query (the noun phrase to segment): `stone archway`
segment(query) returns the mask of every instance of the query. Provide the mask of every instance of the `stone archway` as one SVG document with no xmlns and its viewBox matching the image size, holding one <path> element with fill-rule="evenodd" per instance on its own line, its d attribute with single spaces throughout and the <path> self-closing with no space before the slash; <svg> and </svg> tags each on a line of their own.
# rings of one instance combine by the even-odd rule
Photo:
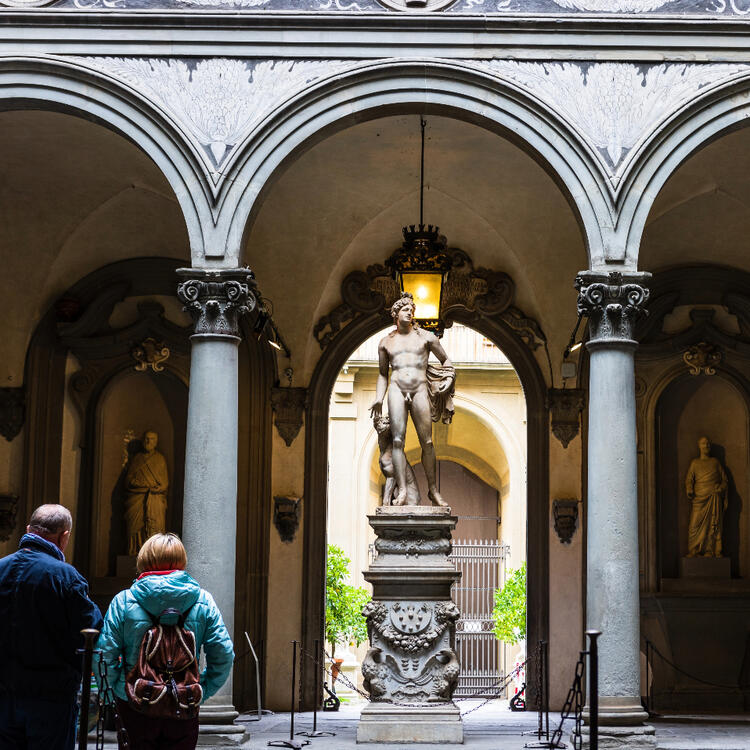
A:
<svg viewBox="0 0 750 750">
<path fill-rule="evenodd" d="M 444 316 L 448 325 L 457 322 L 470 326 L 496 344 L 506 355 L 515 369 L 523 387 L 527 405 L 528 474 L 527 496 L 528 600 L 527 638 L 532 642 L 546 638 L 548 630 L 548 569 L 549 541 L 548 528 L 549 438 L 546 384 L 535 353 L 546 349 L 545 335 L 537 323 L 514 306 L 515 284 L 504 272 L 474 267 L 469 257 L 460 250 L 454 250 L 454 268 L 449 273 L 444 294 Z M 328 416 L 331 391 L 340 369 L 357 346 L 390 322 L 389 308 L 399 293 L 398 286 L 383 266 L 371 266 L 365 271 L 354 271 L 343 280 L 341 291 L 343 302 L 316 324 L 314 334 L 324 350 L 314 372 L 308 392 L 306 427 L 302 639 L 309 643 L 323 638 L 328 461 Z M 318 695 L 314 672 L 302 666 L 302 698 L 304 705 L 311 707 Z"/>
</svg>

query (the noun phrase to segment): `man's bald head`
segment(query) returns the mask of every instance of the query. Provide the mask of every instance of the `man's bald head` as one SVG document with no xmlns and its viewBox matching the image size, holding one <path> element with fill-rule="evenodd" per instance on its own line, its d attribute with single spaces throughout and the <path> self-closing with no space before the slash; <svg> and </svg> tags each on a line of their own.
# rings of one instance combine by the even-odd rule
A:
<svg viewBox="0 0 750 750">
<path fill-rule="evenodd" d="M 56 504 L 45 504 L 40 506 L 33 512 L 27 527 L 27 532 L 35 534 L 53 543 L 63 551 L 67 545 L 72 527 L 72 517 L 70 511 L 62 505 Z"/>
</svg>

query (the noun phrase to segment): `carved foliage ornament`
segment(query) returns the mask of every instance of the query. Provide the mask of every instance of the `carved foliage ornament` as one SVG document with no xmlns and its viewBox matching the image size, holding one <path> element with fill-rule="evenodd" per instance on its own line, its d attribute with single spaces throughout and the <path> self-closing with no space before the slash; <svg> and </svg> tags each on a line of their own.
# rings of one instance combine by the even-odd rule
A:
<svg viewBox="0 0 750 750">
<path fill-rule="evenodd" d="M 162 363 L 169 359 L 170 351 L 163 341 L 158 341 L 152 337 L 149 337 L 134 347 L 131 353 L 133 358 L 137 363 L 134 368 L 137 371 L 144 372 L 150 369 L 156 372 L 161 372 L 165 369 Z"/>
<path fill-rule="evenodd" d="M 194 269 L 181 269 L 178 273 L 184 276 L 194 276 L 178 285 L 178 297 L 184 304 L 184 310 L 190 313 L 195 325 L 194 331 L 195 335 L 205 335 L 239 337 L 239 317 L 252 311 L 256 306 L 254 274 L 248 269 L 229 271 L 213 271 L 201 272 Z"/>
<path fill-rule="evenodd" d="M 271 404 L 274 415 L 274 422 L 279 433 L 284 440 L 287 446 L 290 446 L 298 434 L 302 426 L 306 402 L 307 392 L 305 388 L 297 387 L 274 387 L 271 392 Z"/>
<path fill-rule="evenodd" d="M 512 304 L 516 287 L 510 276 L 502 272 L 474 266 L 468 255 L 460 249 L 450 247 L 447 251 L 451 261 L 443 287 L 442 318 L 447 326 L 452 325 L 452 316 L 460 310 L 472 313 L 477 317 L 490 318 L 504 322 L 532 351 L 546 344 L 546 338 L 539 324 Z M 342 303 L 318 321 L 312 332 L 323 350 L 333 341 L 345 325 L 356 318 L 376 314 L 381 315 L 384 325 L 391 322 L 390 307 L 401 296 L 401 289 L 387 265 L 378 264 L 367 267 L 366 271 L 354 271 L 347 275 L 341 285 Z"/>
<path fill-rule="evenodd" d="M 701 342 L 690 347 L 683 355 L 683 360 L 689 369 L 689 373 L 696 376 L 702 373 L 710 376 L 716 373 L 716 367 L 721 363 L 723 356 L 723 352 L 717 345 L 706 342 Z"/>
<path fill-rule="evenodd" d="M 577 276 L 575 286 L 579 293 L 577 306 L 579 314 L 587 316 L 589 320 L 589 330 L 591 342 L 601 341 L 622 342 L 632 341 L 634 336 L 634 328 L 638 318 L 648 313 L 645 307 L 649 297 L 649 290 L 635 281 L 646 281 L 651 275 L 646 273 L 635 274 L 625 277 L 622 273 L 614 272 L 607 275 L 594 272 L 583 272 Z"/>
<path fill-rule="evenodd" d="M 585 405 L 585 391 L 580 389 L 550 389 L 548 394 L 552 432 L 565 449 L 579 431 L 579 416 Z"/>
<path fill-rule="evenodd" d="M 0 434 L 9 442 L 13 440 L 20 432 L 24 423 L 25 407 L 25 397 L 23 387 L 5 387 L 0 389 Z"/>
</svg>

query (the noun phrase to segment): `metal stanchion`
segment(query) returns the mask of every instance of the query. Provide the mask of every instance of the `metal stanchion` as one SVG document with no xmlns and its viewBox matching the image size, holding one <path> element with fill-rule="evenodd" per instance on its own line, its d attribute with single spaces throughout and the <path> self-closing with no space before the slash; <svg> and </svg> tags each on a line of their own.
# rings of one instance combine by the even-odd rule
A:
<svg viewBox="0 0 750 750">
<path fill-rule="evenodd" d="M 77 651 L 83 655 L 82 664 L 82 685 L 81 704 L 79 722 L 79 727 L 78 746 L 79 750 L 86 750 L 88 745 L 88 730 L 89 708 L 91 689 L 92 660 L 94 644 L 100 632 L 94 629 L 85 629 L 80 632 L 84 638 L 84 648 Z"/>
<path fill-rule="evenodd" d="M 294 750 L 299 750 L 303 747 L 311 743 L 307 740 L 294 740 L 295 697 L 296 677 L 297 651 L 298 641 L 294 640 L 292 643 L 292 668 L 291 691 L 290 718 L 290 733 L 289 740 L 276 740 L 267 742 L 267 746 L 292 748 Z"/>
<path fill-rule="evenodd" d="M 588 630 L 586 633 L 589 639 L 589 721 L 590 737 L 589 746 L 590 750 L 598 750 L 599 708 L 598 683 L 598 647 L 597 640 L 601 633 L 600 631 L 592 630 Z"/>
<path fill-rule="evenodd" d="M 321 700 L 322 696 L 320 691 L 316 691 L 316 694 L 313 706 L 313 727 L 311 731 L 306 731 L 298 732 L 297 735 L 313 738 L 327 736 L 335 736 L 335 732 L 317 730 L 317 718 L 318 704 Z M 320 664 L 321 646 L 320 642 L 317 638 L 314 642 L 314 658 L 315 682 L 316 686 L 320 685 Z"/>
<path fill-rule="evenodd" d="M 549 740 L 549 693 L 549 641 L 542 641 L 543 667 L 543 694 L 545 721 L 545 737 L 548 742 Z"/>
<path fill-rule="evenodd" d="M 262 709 L 262 703 L 261 686 L 259 664 L 259 660 L 248 633 L 245 630 L 244 634 L 255 662 L 256 683 L 257 705 L 257 718 L 252 721 L 260 721 L 263 714 L 272 714 L 272 711 Z"/>
</svg>

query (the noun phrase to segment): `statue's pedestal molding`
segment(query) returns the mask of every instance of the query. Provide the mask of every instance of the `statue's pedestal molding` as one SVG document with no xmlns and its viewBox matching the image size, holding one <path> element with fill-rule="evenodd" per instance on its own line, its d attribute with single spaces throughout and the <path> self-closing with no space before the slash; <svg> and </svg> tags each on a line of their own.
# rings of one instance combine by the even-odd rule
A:
<svg viewBox="0 0 750 750">
<path fill-rule="evenodd" d="M 449 559 L 451 534 L 457 520 L 447 507 L 412 506 L 384 506 L 368 519 L 377 536 L 375 546 L 378 555 L 363 576 L 373 585 L 373 598 L 363 611 L 367 615 L 370 648 L 362 664 L 364 686 L 373 700 L 362 712 L 357 734 L 357 742 L 426 743 L 463 743 L 463 727 L 459 711 L 451 699 L 459 676 L 459 664 L 455 649 L 455 625 L 460 613 L 451 598 L 451 587 L 461 576 Z"/>
<path fill-rule="evenodd" d="M 680 578 L 712 578 L 727 579 L 731 578 L 731 559 L 728 557 L 682 557 L 680 560 Z"/>
<path fill-rule="evenodd" d="M 370 703 L 362 711 L 357 730 L 357 743 L 415 743 L 462 744 L 464 740 L 463 727 L 459 709 L 452 701 L 431 706 L 401 706 L 385 703 Z"/>
</svg>

